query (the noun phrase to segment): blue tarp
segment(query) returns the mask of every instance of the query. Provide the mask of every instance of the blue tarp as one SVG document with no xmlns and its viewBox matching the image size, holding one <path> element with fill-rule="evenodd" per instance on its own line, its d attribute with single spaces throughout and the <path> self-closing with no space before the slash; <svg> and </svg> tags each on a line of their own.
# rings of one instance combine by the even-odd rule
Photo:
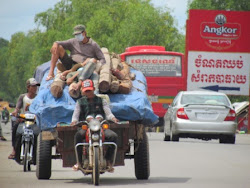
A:
<svg viewBox="0 0 250 188">
<path fill-rule="evenodd" d="M 47 130 L 56 127 L 57 123 L 62 122 L 69 124 L 71 120 L 75 105 L 76 101 L 69 95 L 68 90 L 68 86 L 66 85 L 63 91 L 63 94 L 61 98 L 56 98 L 51 94 L 50 90 L 50 86 L 53 81 L 52 80 L 48 81 L 45 80 L 48 74 L 48 71 L 44 74 L 38 94 L 30 106 L 29 110 L 37 115 L 37 122 L 39 126 L 42 130 Z M 135 121 L 139 120 L 142 124 L 147 125 L 155 125 L 158 121 L 158 117 L 154 114 L 149 101 L 147 97 L 147 91 L 146 80 L 144 76 L 141 72 L 131 68 L 131 72 L 136 73 L 136 80 L 133 81 L 133 86 L 132 91 L 128 94 L 109 94 L 110 100 L 111 101 L 110 106 L 113 113 L 119 120 L 128 120 Z"/>
</svg>

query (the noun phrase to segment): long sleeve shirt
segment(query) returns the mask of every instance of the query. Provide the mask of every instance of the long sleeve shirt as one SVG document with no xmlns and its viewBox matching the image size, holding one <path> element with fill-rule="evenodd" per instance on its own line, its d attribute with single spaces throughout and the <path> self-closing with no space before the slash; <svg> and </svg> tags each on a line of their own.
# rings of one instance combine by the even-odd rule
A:
<svg viewBox="0 0 250 188">
<path fill-rule="evenodd" d="M 105 113 L 105 115 L 107 120 L 112 120 L 113 117 L 115 117 L 111 111 L 110 107 L 106 99 L 102 99 L 103 109 Z M 74 110 L 72 118 L 72 122 L 78 121 L 79 119 L 80 113 L 80 109 L 81 111 L 79 103 L 77 102 Z"/>
</svg>

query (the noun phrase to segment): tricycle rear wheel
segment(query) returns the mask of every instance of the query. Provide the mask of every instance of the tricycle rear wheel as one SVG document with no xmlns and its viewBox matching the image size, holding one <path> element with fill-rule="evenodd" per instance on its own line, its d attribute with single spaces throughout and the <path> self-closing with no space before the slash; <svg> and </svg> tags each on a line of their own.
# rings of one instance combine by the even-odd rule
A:
<svg viewBox="0 0 250 188">
<path fill-rule="evenodd" d="M 42 140 L 42 133 L 40 133 L 38 137 L 37 148 L 36 166 L 36 175 L 38 179 L 49 179 L 51 176 L 51 158 L 52 148 L 50 140 Z"/>
<path fill-rule="evenodd" d="M 149 154 L 149 149 L 148 138 L 146 134 L 145 129 L 144 130 L 143 134 L 143 138 L 140 142 L 138 139 L 135 143 L 135 157 L 134 155 L 135 172 L 136 178 L 139 180 L 144 180 L 149 178 L 150 172 Z"/>
</svg>

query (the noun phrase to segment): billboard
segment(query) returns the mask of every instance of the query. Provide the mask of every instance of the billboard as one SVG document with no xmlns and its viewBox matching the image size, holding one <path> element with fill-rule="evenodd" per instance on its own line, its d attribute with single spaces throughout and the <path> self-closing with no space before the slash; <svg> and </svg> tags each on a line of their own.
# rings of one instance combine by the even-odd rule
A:
<svg viewBox="0 0 250 188">
<path fill-rule="evenodd" d="M 189 19 L 187 22 L 187 38 L 186 49 L 188 70 L 187 85 L 187 90 L 198 90 L 205 89 L 222 92 L 231 95 L 249 95 L 250 49 L 250 39 L 249 35 L 250 27 L 248 23 L 250 19 L 250 12 L 246 11 L 230 11 L 208 10 L 189 10 Z"/>
</svg>

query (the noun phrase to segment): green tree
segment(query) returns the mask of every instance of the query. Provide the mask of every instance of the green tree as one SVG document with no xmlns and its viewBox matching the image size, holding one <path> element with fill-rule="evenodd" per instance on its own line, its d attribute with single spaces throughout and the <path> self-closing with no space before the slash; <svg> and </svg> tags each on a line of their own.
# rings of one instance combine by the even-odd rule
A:
<svg viewBox="0 0 250 188">
<path fill-rule="evenodd" d="M 33 45 L 29 37 L 25 36 L 25 34 L 21 32 L 20 32 L 13 35 L 9 44 L 8 56 L 7 63 L 6 71 L 8 75 L 8 80 L 7 84 L 8 86 L 6 92 L 8 93 L 9 97 L 14 97 L 25 91 L 25 82 L 28 78 L 33 76 L 30 74 L 31 68 L 31 56 L 33 49 Z"/>
<path fill-rule="evenodd" d="M 1 88 L 0 93 L 0 98 L 5 98 L 5 92 L 4 92 L 6 89 L 7 83 L 6 83 L 8 76 L 5 70 L 6 70 L 7 64 L 8 55 L 7 54 L 8 50 L 8 46 L 9 42 L 6 40 L 2 38 L 0 38 L 0 68 L 1 66 L 0 71 L 1 78 L 0 80 L 0 84 Z"/>
<path fill-rule="evenodd" d="M 185 44 L 185 36 L 178 31 L 175 21 L 168 9 L 158 9 L 154 8 L 149 0 L 66 0 L 61 0 L 52 8 L 38 14 L 34 18 L 37 28 L 30 30 L 27 34 L 20 32 L 14 34 L 8 44 L 4 41 L 0 40 L 0 70 L 2 82 L 4 86 L 0 88 L 0 97 L 4 96 L 12 100 L 17 98 L 20 93 L 25 92 L 25 82 L 27 78 L 32 77 L 36 67 L 41 64 L 50 60 L 50 49 L 54 41 L 66 40 L 73 37 L 72 32 L 74 26 L 78 24 L 84 24 L 87 28 L 87 34 L 91 37 L 102 47 L 107 47 L 111 52 L 120 53 L 124 51 L 126 47 L 136 45 L 160 45 L 165 46 L 168 51 L 175 51 L 184 52 Z"/>
<path fill-rule="evenodd" d="M 249 11 L 250 9 L 250 1 L 248 0 L 204 0 L 189 0 L 188 3 L 188 9 L 199 9 L 216 10 L 220 10 L 237 11 Z"/>
</svg>

